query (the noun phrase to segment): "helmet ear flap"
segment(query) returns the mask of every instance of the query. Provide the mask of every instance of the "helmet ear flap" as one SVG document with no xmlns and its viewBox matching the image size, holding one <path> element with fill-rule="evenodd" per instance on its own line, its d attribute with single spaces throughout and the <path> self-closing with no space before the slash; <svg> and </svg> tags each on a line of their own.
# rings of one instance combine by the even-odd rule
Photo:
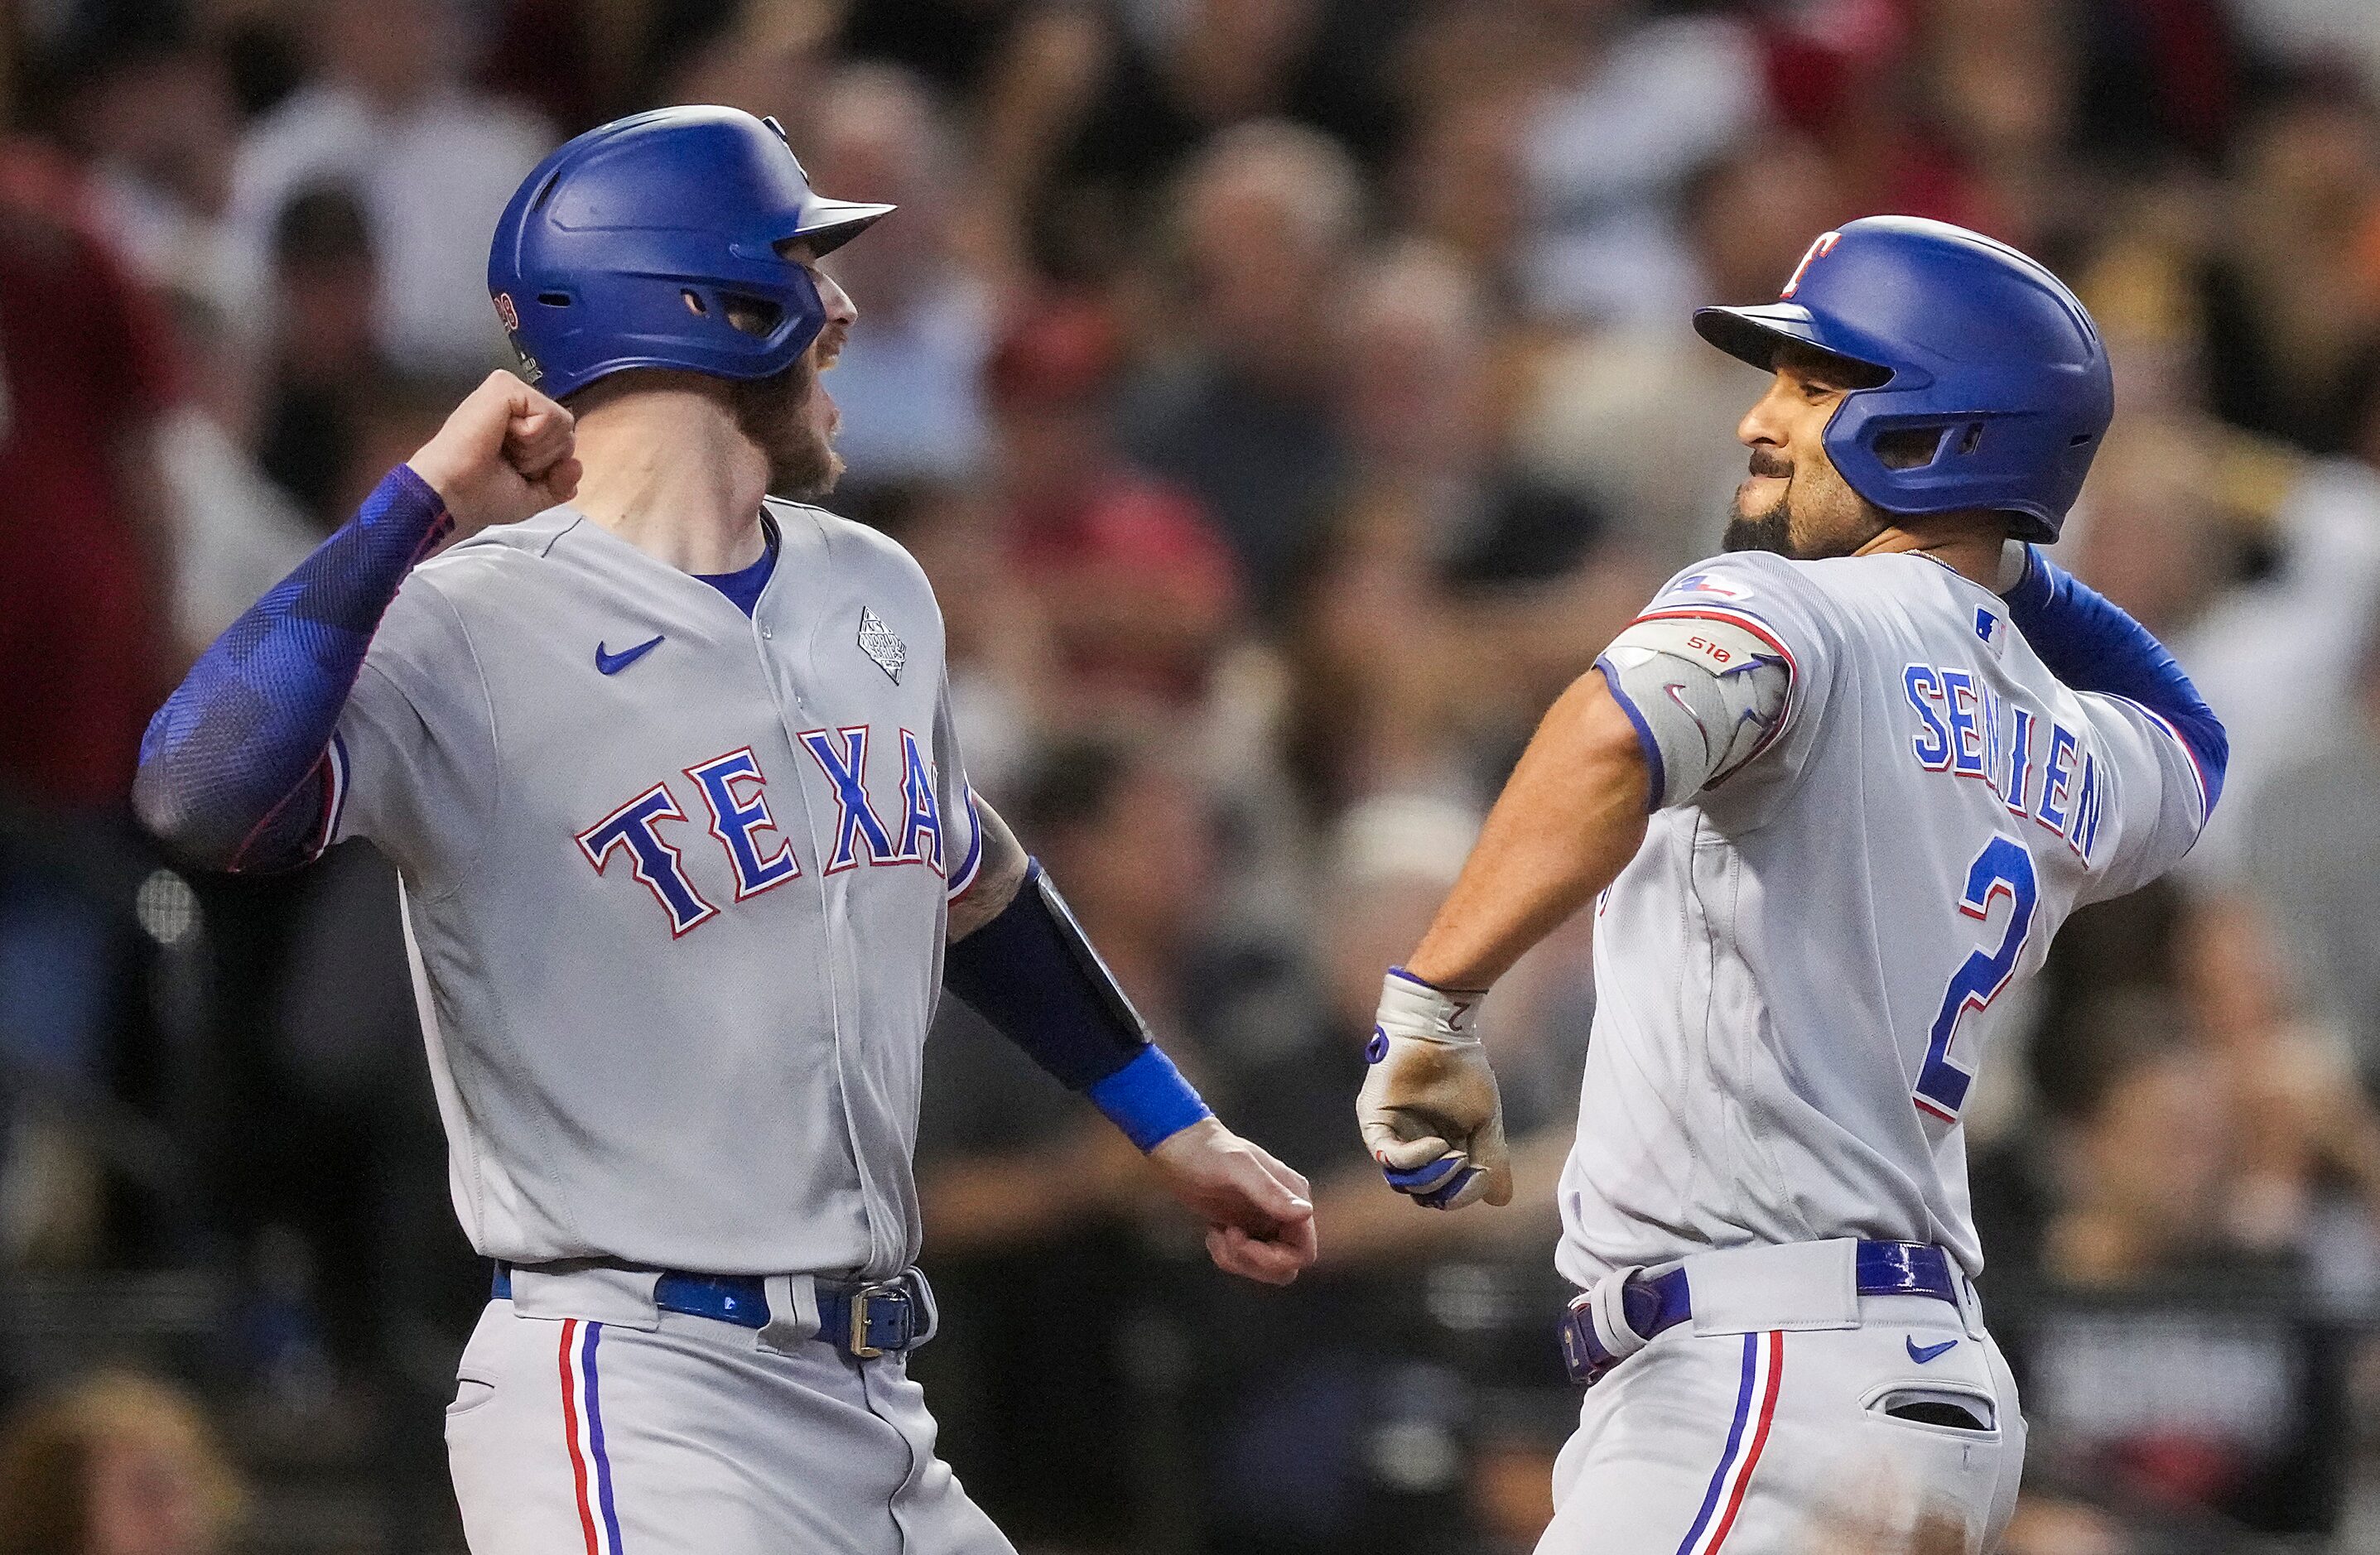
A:
<svg viewBox="0 0 2380 1555">
<path fill-rule="evenodd" d="M 1936 424 L 1893 426 L 1872 432 L 1868 442 L 1879 463 L 1891 471 L 1907 472 L 1926 468 L 1948 460 L 1973 456 L 1983 443 L 1986 422 L 1979 419 L 1948 420 Z"/>
<path fill-rule="evenodd" d="M 760 310 L 735 327 L 750 334 L 753 323 L 760 325 L 759 334 L 775 344 L 786 346 L 795 357 L 807 350 L 823 330 L 826 321 L 825 304 L 808 270 L 797 264 L 790 266 L 775 298 L 748 299 Z"/>
<path fill-rule="evenodd" d="M 1871 446 L 1879 463 L 1891 471 L 1908 471 L 1930 466 L 1941 456 L 1948 429 L 1941 427 L 1898 427 L 1878 431 L 1871 437 Z"/>
<path fill-rule="evenodd" d="M 687 313 L 711 325 L 731 330 L 751 341 L 771 345 L 782 343 L 789 313 L 797 322 L 805 311 L 797 297 L 791 310 L 782 300 L 721 287 L 702 288 L 683 285 L 678 295 Z M 806 338 L 796 349 L 806 349 L 808 342 Z"/>
<path fill-rule="evenodd" d="M 774 334 L 783 319 L 785 310 L 782 304 L 769 299 L 731 293 L 722 295 L 722 311 L 728 326 L 757 339 L 766 339 Z"/>
</svg>

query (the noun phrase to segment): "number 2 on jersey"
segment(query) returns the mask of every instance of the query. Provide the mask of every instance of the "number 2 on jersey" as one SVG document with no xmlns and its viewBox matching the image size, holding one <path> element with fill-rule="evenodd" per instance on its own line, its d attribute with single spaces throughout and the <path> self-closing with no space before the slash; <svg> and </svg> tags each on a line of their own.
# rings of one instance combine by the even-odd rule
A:
<svg viewBox="0 0 2380 1555">
<path fill-rule="evenodd" d="M 1930 1030 L 1927 1052 L 1912 1096 L 1919 1109 L 1945 1122 L 1956 1122 L 1973 1076 L 1950 1062 L 1949 1052 L 1959 1022 L 1967 1011 L 1984 1009 L 2008 985 L 2026 940 L 2036 900 L 2036 877 L 2031 856 L 2021 844 L 2005 836 L 1995 836 L 1972 863 L 1959 910 L 1970 918 L 1987 920 L 1994 897 L 2005 893 L 2011 904 L 2007 922 L 1996 950 L 1975 949 L 1951 977 Z"/>
</svg>

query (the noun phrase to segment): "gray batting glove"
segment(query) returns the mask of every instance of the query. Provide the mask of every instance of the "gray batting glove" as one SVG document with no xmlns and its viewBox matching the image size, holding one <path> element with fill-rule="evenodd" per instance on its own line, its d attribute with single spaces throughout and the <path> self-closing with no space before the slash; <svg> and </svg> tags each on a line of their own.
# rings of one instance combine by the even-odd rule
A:
<svg viewBox="0 0 2380 1555">
<path fill-rule="evenodd" d="M 1485 992 L 1449 992 L 1422 982 L 1400 967 L 1388 972 L 1366 1057 L 1370 1066 L 1356 1103 L 1363 1137 L 1390 1187 L 1429 1209 L 1454 1209 L 1480 1200 L 1499 1206 L 1511 1202 L 1512 1183 L 1495 1075 L 1473 1027 Z"/>
</svg>

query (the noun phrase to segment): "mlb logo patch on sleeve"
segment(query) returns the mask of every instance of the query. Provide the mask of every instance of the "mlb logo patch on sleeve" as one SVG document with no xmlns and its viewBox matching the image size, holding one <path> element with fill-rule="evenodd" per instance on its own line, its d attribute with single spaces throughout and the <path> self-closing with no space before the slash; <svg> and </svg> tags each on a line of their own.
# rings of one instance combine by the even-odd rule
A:
<svg viewBox="0 0 2380 1555">
<path fill-rule="evenodd" d="M 1975 612 L 1973 626 L 1976 636 L 1998 657 L 2001 652 L 2008 631 L 2005 619 L 1987 606 L 1978 606 Z"/>
</svg>

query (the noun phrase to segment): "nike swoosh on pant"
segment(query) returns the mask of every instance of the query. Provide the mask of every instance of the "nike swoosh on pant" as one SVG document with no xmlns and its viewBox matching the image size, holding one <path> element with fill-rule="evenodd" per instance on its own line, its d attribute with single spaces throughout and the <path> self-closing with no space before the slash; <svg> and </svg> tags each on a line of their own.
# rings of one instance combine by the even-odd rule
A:
<svg viewBox="0 0 2380 1555">
<path fill-rule="evenodd" d="M 1904 1337 L 1905 1347 L 1911 1359 L 1918 1365 L 1925 1365 L 1953 1348 L 1960 1341 L 1954 1339 L 1929 1345 L 1920 1346 L 1912 1337 Z"/>
</svg>

